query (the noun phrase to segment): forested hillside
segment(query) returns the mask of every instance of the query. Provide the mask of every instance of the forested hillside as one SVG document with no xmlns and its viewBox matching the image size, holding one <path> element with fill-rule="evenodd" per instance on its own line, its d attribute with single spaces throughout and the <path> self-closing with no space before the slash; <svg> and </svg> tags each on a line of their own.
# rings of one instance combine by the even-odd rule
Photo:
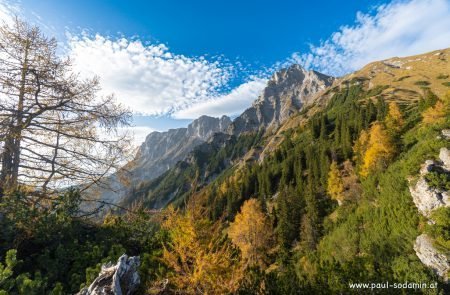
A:
<svg viewBox="0 0 450 295">
<path fill-rule="evenodd" d="M 217 133 L 193 149 L 187 157 L 156 179 L 142 182 L 135 188 L 131 197 L 108 212 L 102 220 L 91 218 L 97 213 L 82 210 L 86 197 L 79 185 L 58 190 L 41 189 L 22 183 L 18 174 L 11 183 L 11 173 L 2 165 L 2 191 L 0 197 L 0 294 L 73 294 L 92 283 L 97 277 L 103 263 L 116 260 L 124 253 L 140 257 L 138 294 L 365 294 L 369 292 L 387 294 L 445 294 L 449 292 L 448 273 L 439 273 L 422 263 L 416 253 L 414 243 L 423 232 L 429 236 L 434 248 L 448 261 L 450 250 L 450 208 L 446 199 L 450 188 L 450 173 L 440 154 L 450 148 L 450 48 L 413 57 L 397 58 L 370 64 L 359 71 L 337 79 L 330 85 L 308 96 L 308 101 L 275 127 L 253 129 L 237 134 Z M 126 112 L 107 101 L 99 114 L 95 105 L 83 112 L 77 107 L 88 104 L 90 95 L 70 98 L 80 105 L 70 107 L 70 119 L 83 123 L 78 131 L 59 129 L 55 136 L 73 134 L 71 139 L 94 134 L 93 128 L 102 122 L 113 128 L 126 119 Z M 409 188 L 418 183 L 421 167 L 426 160 L 434 160 L 434 167 L 423 176 L 428 186 L 438 191 L 443 200 L 430 219 L 418 211 Z M 353 289 L 352 283 L 387 283 L 437 283 L 437 288 L 397 289 Z M 29 116 L 33 120 L 48 110 L 48 120 L 60 103 L 47 110 L 45 103 L 34 105 L 34 92 L 40 85 L 31 70 L 28 81 L 33 86 L 24 95 L 37 111 Z M 64 97 L 74 92 L 77 87 L 66 92 L 64 87 L 79 86 L 76 81 L 59 81 L 53 72 L 60 67 L 55 56 L 52 70 L 41 69 L 52 83 L 60 82 Z M 21 112 L 11 112 L 12 122 L 10 141 L 15 142 L 22 137 L 16 131 L 32 132 L 16 114 Z M 67 109 L 62 109 L 59 123 L 46 121 L 50 125 L 61 128 Z M 31 35 L 19 35 L 22 39 L 13 44 L 20 48 Z M 37 41 L 47 41 L 36 31 Z M 8 149 L 4 149 L 3 159 L 9 159 Z"/>
</svg>

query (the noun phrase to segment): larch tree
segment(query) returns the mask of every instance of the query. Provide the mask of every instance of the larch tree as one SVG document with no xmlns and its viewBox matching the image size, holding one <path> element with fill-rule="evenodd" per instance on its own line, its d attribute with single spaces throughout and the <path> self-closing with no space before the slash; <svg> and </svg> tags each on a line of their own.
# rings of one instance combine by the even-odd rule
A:
<svg viewBox="0 0 450 295">
<path fill-rule="evenodd" d="M 338 168 L 337 162 L 333 161 L 331 165 L 329 170 L 328 177 L 327 191 L 331 198 L 335 200 L 341 205 L 344 200 L 344 194 L 343 196 L 344 189 L 344 185 L 341 173 Z"/>
<path fill-rule="evenodd" d="M 368 176 L 372 171 L 378 170 L 386 168 L 389 163 L 392 159 L 395 153 L 395 149 L 394 145 L 390 136 L 382 124 L 377 122 L 372 125 L 368 134 L 368 140 L 367 144 L 362 161 L 361 169 L 360 174 L 364 177 Z"/>
<path fill-rule="evenodd" d="M 184 214 L 170 207 L 165 212 L 164 220 L 162 224 L 162 228 L 167 231 L 169 240 L 163 244 L 163 255 L 162 259 L 166 265 L 170 267 L 173 271 L 170 275 L 170 282 L 178 288 L 190 294 L 227 294 L 235 292 L 241 279 L 241 274 L 240 267 L 233 257 L 231 246 L 229 242 L 223 242 L 221 238 L 221 232 L 222 228 L 219 223 L 212 223 L 189 210 Z"/>
<path fill-rule="evenodd" d="M 358 138 L 355 142 L 353 146 L 353 154 L 354 154 L 353 158 L 358 164 L 362 163 L 365 152 L 366 152 L 369 139 L 369 135 L 367 131 L 363 129 L 360 133 Z"/>
<path fill-rule="evenodd" d="M 387 130 L 393 134 L 393 135 L 397 135 L 400 132 L 404 125 L 404 119 L 399 107 L 398 104 L 394 102 L 390 102 L 388 106 L 388 113 L 385 119 L 385 123 Z"/>
<path fill-rule="evenodd" d="M 432 124 L 438 124 L 444 122 L 446 117 L 446 113 L 448 113 L 448 106 L 446 110 L 446 108 L 445 104 L 441 101 L 438 101 L 434 106 L 430 107 L 423 112 L 422 115 L 423 119 L 423 123 L 431 125 Z"/>
<path fill-rule="evenodd" d="M 131 115 L 125 108 L 117 104 L 113 96 L 99 97 L 98 93 L 100 89 L 98 78 L 83 79 L 72 70 L 71 61 L 67 58 L 61 58 L 57 53 L 57 41 L 44 36 L 39 29 L 16 18 L 12 25 L 4 24 L 0 27 L 0 186 L 4 194 L 10 191 L 16 190 L 18 186 L 28 186 L 43 192 L 49 192 L 59 187 L 71 185 L 88 185 L 99 181 L 102 177 L 115 169 L 120 163 L 129 143 L 126 137 L 117 133 L 117 127 L 128 125 Z"/>
<path fill-rule="evenodd" d="M 271 246 L 272 236 L 272 228 L 269 220 L 263 212 L 260 204 L 257 199 L 250 199 L 243 204 L 241 208 L 241 212 L 236 215 L 234 222 L 230 224 L 228 234 L 233 244 L 241 250 L 244 265 L 249 267 L 256 266 L 264 268 L 268 265 L 267 256 L 268 252 Z"/>
</svg>

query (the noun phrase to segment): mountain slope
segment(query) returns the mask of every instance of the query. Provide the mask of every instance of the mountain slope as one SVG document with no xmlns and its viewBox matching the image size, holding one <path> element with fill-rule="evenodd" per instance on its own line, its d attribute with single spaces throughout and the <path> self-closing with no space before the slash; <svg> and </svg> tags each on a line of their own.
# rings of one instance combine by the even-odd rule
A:
<svg viewBox="0 0 450 295">
<path fill-rule="evenodd" d="M 283 123 L 277 131 L 275 135 L 269 138 L 267 144 L 262 152 L 262 157 L 273 152 L 282 140 L 281 134 L 287 130 L 295 128 L 306 123 L 308 118 L 325 107 L 335 94 L 353 84 L 361 84 L 369 93 L 373 101 L 381 98 L 387 102 L 394 101 L 402 105 L 406 105 L 412 102 L 416 102 L 424 98 L 430 89 L 436 96 L 443 97 L 450 88 L 450 49 L 448 48 L 414 56 L 401 58 L 397 57 L 392 58 L 381 61 L 375 61 L 352 73 L 334 80 L 331 86 L 314 94 L 310 99 L 314 104 L 308 106 L 307 115 L 297 113 Z"/>
<path fill-rule="evenodd" d="M 398 282 L 436 282 L 439 287 L 435 294 L 447 294 L 450 289 L 445 275 L 441 278 L 421 262 L 413 246 L 417 236 L 423 232 L 433 237 L 434 246 L 448 265 L 450 261 L 449 218 L 449 206 L 437 212 L 432 223 L 419 216 L 408 186 L 414 183 L 422 164 L 428 159 L 438 160 L 439 151 L 450 149 L 449 139 L 442 130 L 450 127 L 450 50 L 446 49 L 417 56 L 372 63 L 360 71 L 336 80 L 329 88 L 316 94 L 313 104 L 285 121 L 274 135 L 268 136 L 262 148 L 267 152 L 260 161 L 244 162 L 229 169 L 216 179 L 190 196 L 197 207 L 205 208 L 207 219 L 223 221 L 224 231 L 243 207 L 246 201 L 252 198 L 258 198 L 265 214 L 273 223 L 272 233 L 276 238 L 272 246 L 277 252 L 257 253 L 271 262 L 267 269 L 273 274 L 259 277 L 272 292 L 296 293 L 299 289 L 308 294 L 358 294 L 365 291 L 351 289 L 348 283 L 381 281 Z M 443 187 L 450 188 L 449 172 L 438 168 L 428 182 L 436 187 L 431 190 L 442 195 Z M 403 69 L 396 66 L 402 63 L 411 68 Z M 385 66 L 396 60 L 395 67 Z M 408 78 L 404 78 L 404 70 L 408 71 Z M 424 289 L 416 292 L 428 294 Z"/>
<path fill-rule="evenodd" d="M 207 141 L 197 146 L 182 160 L 158 178 L 141 184 L 125 202 L 141 201 L 149 208 L 161 208 L 173 203 L 182 210 L 166 210 L 168 222 L 163 222 L 164 235 L 168 236 L 164 244 L 165 255 L 161 258 L 171 275 L 170 291 L 186 288 L 182 283 L 197 275 L 179 269 L 185 258 L 202 268 L 206 260 L 210 268 L 221 270 L 215 277 L 238 278 L 239 293 L 256 294 L 262 290 L 268 294 L 359 294 L 365 291 L 351 287 L 351 283 L 393 282 L 436 283 L 437 290 L 415 289 L 416 294 L 448 294 L 449 286 L 444 272 L 435 273 L 426 261 L 438 254 L 440 260 L 450 265 L 449 217 L 450 207 L 443 207 L 432 214 L 433 221 L 429 222 L 418 214 L 408 186 L 415 184 L 422 163 L 429 158 L 439 162 L 437 156 L 445 147 L 447 162 L 449 143 L 448 130 L 441 132 L 450 126 L 450 91 L 446 92 L 450 81 L 449 49 L 396 60 L 393 68 L 390 60 L 372 63 L 361 70 L 335 80 L 329 87 L 318 89 L 300 109 L 279 121 L 277 115 L 264 117 L 259 128 L 243 118 L 244 126 L 238 133 L 216 133 Z M 441 168 L 431 172 L 426 181 L 435 192 L 450 188 L 448 171 Z M 199 252 L 226 258 L 233 267 L 220 268 L 222 262 L 211 261 L 208 257 L 198 259 Z M 426 245 L 415 251 L 413 242 L 424 232 L 429 238 Z M 401 65 L 409 60 L 419 64 L 407 64 L 409 77 L 405 78 Z M 239 239 L 239 231 L 252 234 L 253 240 Z M 254 259 L 257 271 L 248 267 L 250 259 Z M 229 257 L 224 255 L 222 246 L 233 251 Z M 254 247 L 259 237 L 263 241 L 258 247 Z M 230 228 L 238 229 L 232 238 Z M 251 114 L 257 114 L 255 103 Z M 231 124 L 229 130 L 238 130 Z M 278 115 L 282 108 L 275 108 Z"/>
<path fill-rule="evenodd" d="M 273 153 L 285 138 L 283 134 L 307 123 L 318 112 L 324 109 L 335 96 L 343 91 L 348 92 L 352 85 L 359 85 L 373 103 L 382 100 L 386 102 L 393 101 L 406 106 L 427 96 L 429 91 L 442 95 L 449 87 L 448 66 L 449 50 L 448 49 L 406 58 L 394 58 L 372 63 L 353 73 L 337 79 L 312 71 L 307 71 L 297 64 L 274 74 L 257 100 L 230 124 L 226 131 L 231 137 L 227 137 L 229 144 L 228 148 L 222 147 L 224 136 L 218 137 L 203 144 L 199 150 L 209 150 L 212 154 L 194 151 L 184 158 L 177 158 L 183 162 L 152 182 L 151 178 L 143 179 L 135 195 L 125 201 L 146 199 L 153 208 L 157 204 L 166 204 L 182 196 L 192 188 L 188 185 L 195 179 L 204 185 L 211 181 L 224 170 L 241 162 L 256 160 L 263 161 L 266 156 Z M 239 144 L 239 137 L 245 133 L 257 140 L 245 140 L 253 142 L 253 145 L 245 145 L 245 149 L 238 154 L 232 152 L 235 144 Z M 213 165 L 207 162 L 213 159 L 222 163 Z M 209 145 L 222 148 L 204 148 Z M 221 138 L 215 145 L 213 141 Z M 347 103 L 345 107 L 353 107 Z M 151 200 L 161 200 L 155 203 Z M 220 152 L 220 156 L 213 156 Z M 261 132 L 265 135 L 263 139 Z"/>
</svg>

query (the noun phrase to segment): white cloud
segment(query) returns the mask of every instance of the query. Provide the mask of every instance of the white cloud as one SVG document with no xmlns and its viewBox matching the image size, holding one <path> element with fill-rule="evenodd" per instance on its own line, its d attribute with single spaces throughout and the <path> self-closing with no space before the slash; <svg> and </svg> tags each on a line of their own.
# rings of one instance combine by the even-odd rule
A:
<svg viewBox="0 0 450 295">
<path fill-rule="evenodd" d="M 410 0 L 408 1 L 395 1 L 390 4 L 378 7 L 373 15 L 358 13 L 355 25 L 342 27 L 327 40 L 318 46 L 312 46 L 309 54 L 296 54 L 292 55 L 292 61 L 300 63 L 309 68 L 314 68 L 325 73 L 341 75 L 358 69 L 371 61 L 380 60 L 396 56 L 405 56 L 423 53 L 438 49 L 450 47 L 450 0 Z"/>
<path fill-rule="evenodd" d="M 4 23 L 10 24 L 13 20 L 15 15 L 18 15 L 20 11 L 19 7 L 17 2 L 8 1 L 4 0 L 0 0 L 0 21 L 1 23 L 6 22 Z"/>
<path fill-rule="evenodd" d="M 192 119 L 197 118 L 202 115 L 207 115 L 217 117 L 224 115 L 233 116 L 238 115 L 251 105 L 253 101 L 257 98 L 266 85 L 267 79 L 255 78 L 252 80 L 242 84 L 227 94 L 219 96 L 203 101 L 198 102 L 184 109 L 182 109 L 174 113 L 173 116 L 178 119 Z"/>
<path fill-rule="evenodd" d="M 99 75 L 104 93 L 115 93 L 119 102 L 129 107 L 136 113 L 151 115 L 158 115 L 173 112 L 185 108 L 198 101 L 206 99 L 227 83 L 231 75 L 230 67 L 222 65 L 217 61 L 211 62 L 202 57 L 193 58 L 171 53 L 164 44 L 155 44 L 145 45 L 141 41 L 122 38 L 115 40 L 98 35 L 92 37 L 84 34 L 77 37 L 69 36 L 68 54 L 72 58 L 75 70 L 85 76 Z"/>
</svg>

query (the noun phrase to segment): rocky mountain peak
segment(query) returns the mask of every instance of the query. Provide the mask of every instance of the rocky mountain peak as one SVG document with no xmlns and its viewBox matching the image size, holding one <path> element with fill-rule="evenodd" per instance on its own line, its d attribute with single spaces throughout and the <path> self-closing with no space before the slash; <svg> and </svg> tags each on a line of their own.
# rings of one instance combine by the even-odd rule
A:
<svg viewBox="0 0 450 295">
<path fill-rule="evenodd" d="M 313 71 L 308 71 L 299 65 L 295 64 L 287 68 L 276 72 L 268 82 L 266 87 L 258 98 L 249 109 L 248 109 L 230 125 L 228 132 L 232 134 L 237 134 L 248 131 L 255 131 L 262 127 L 265 128 L 273 126 L 277 126 L 299 110 L 306 104 L 311 103 L 314 95 L 332 84 L 335 78 Z"/>
<path fill-rule="evenodd" d="M 272 99 L 273 97 L 278 98 L 284 102 L 288 102 L 289 100 L 296 103 L 300 108 L 302 103 L 305 103 L 310 96 L 332 84 L 334 78 L 315 71 L 308 71 L 298 64 L 294 64 L 287 68 L 276 72 L 269 81 L 262 94 L 257 101 Z"/>
<path fill-rule="evenodd" d="M 224 131 L 228 126 L 231 122 L 230 118 L 226 116 L 222 116 L 221 118 L 216 118 L 203 115 L 188 125 L 187 132 L 188 135 L 197 137 L 203 140 L 206 140 L 214 134 L 214 133 Z"/>
</svg>

